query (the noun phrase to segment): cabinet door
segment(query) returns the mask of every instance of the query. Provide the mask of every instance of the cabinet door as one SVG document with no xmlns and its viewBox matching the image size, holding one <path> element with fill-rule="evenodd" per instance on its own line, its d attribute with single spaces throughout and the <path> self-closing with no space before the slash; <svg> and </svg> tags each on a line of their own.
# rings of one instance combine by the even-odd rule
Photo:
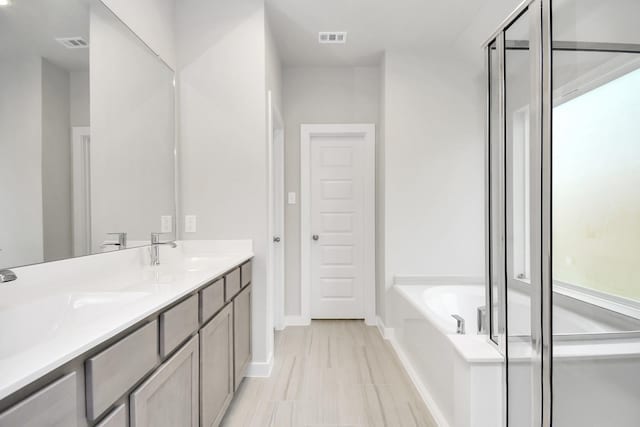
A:
<svg viewBox="0 0 640 427">
<path fill-rule="evenodd" d="M 76 373 L 71 373 L 27 398 L 13 407 L 0 414 L 0 427 L 68 427 L 77 426 L 78 409 Z"/>
<path fill-rule="evenodd" d="M 234 320 L 234 362 L 235 366 L 234 385 L 236 391 L 245 375 L 246 369 L 251 359 L 251 284 L 235 297 L 233 304 Z"/>
<path fill-rule="evenodd" d="M 233 305 L 229 304 L 205 326 L 200 331 L 200 376 L 200 395 L 201 427 L 218 426 L 233 396 L 234 391 L 233 378 L 234 373 L 233 366 Z"/>
<path fill-rule="evenodd" d="M 126 404 L 122 404 L 115 409 L 102 421 L 95 427 L 128 427 L 128 413 L 127 409 Z"/>
<path fill-rule="evenodd" d="M 198 427 L 198 393 L 199 389 L 198 336 L 196 335 L 155 371 L 130 397 L 131 427 Z"/>
</svg>

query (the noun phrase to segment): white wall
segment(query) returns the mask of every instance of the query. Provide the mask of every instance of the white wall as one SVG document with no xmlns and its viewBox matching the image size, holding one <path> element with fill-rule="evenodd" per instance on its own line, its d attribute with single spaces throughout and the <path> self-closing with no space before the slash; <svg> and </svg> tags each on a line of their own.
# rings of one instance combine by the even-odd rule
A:
<svg viewBox="0 0 640 427">
<path fill-rule="evenodd" d="M 171 67 L 175 69 L 176 63 L 174 22 L 175 10 L 175 0 L 101 0 L 110 9 Z"/>
<path fill-rule="evenodd" d="M 91 39 L 92 49 L 90 58 L 91 80 L 90 84 L 91 162 L 92 250 L 98 253 L 102 241 L 113 238 L 106 235 L 111 232 L 127 232 L 130 241 L 148 241 L 151 232 L 160 232 L 160 216 L 174 214 L 175 207 L 174 181 L 175 151 L 173 71 L 168 68 L 119 22 L 101 8 L 94 8 L 91 13 Z"/>
<path fill-rule="evenodd" d="M 181 213 L 197 215 L 197 233 L 182 233 L 184 239 L 253 239 L 255 254 L 253 276 L 253 362 L 267 363 L 273 354 L 273 325 L 269 320 L 271 291 L 267 289 L 266 273 L 267 221 L 266 77 L 265 16 L 263 0 L 237 0 L 225 2 L 206 0 L 182 0 L 177 3 L 176 22 L 178 65 L 180 128 L 180 177 Z M 182 215 L 178 224 L 183 225 Z"/>
<path fill-rule="evenodd" d="M 67 258 L 73 256 L 72 239 L 71 186 L 70 112 L 70 81 L 69 72 L 43 59 L 42 64 L 42 188 L 44 260 L 51 261 Z"/>
<path fill-rule="evenodd" d="M 316 123 L 378 123 L 379 109 L 379 69 L 375 67 L 349 67 L 315 68 L 302 67 L 300 68 L 285 68 L 283 74 L 283 82 L 285 133 L 285 187 L 287 192 L 295 192 L 300 197 L 300 125 Z M 287 205 L 285 210 L 286 234 L 285 314 L 292 316 L 300 315 L 300 203 L 293 205 Z"/>
<path fill-rule="evenodd" d="M 0 129 L 0 198 L 2 205 L 0 213 L 0 268 L 42 262 L 43 258 L 42 195 L 42 134 L 41 59 L 35 56 L 30 57 L 0 60 Z"/>
<path fill-rule="evenodd" d="M 384 130 L 385 270 L 386 287 L 390 286 L 395 275 L 431 275 L 484 276 L 484 197 L 483 112 L 484 88 L 476 84 L 473 78 L 475 70 L 449 57 L 399 52 L 387 52 L 384 59 Z"/>
<path fill-rule="evenodd" d="M 283 74 L 282 66 L 279 54 L 268 20 L 265 21 L 266 49 L 266 78 L 267 90 L 271 91 L 272 95 L 272 100 L 280 112 L 282 112 L 282 72 Z"/>
</svg>

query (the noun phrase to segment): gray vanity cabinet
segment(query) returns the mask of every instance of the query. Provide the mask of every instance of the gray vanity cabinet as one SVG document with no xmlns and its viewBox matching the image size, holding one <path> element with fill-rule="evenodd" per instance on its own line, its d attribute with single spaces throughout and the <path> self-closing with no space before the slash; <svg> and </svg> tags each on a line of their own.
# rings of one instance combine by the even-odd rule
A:
<svg viewBox="0 0 640 427">
<path fill-rule="evenodd" d="M 71 373 L 46 387 L 11 408 L 0 414 L 0 427 L 71 427 L 78 426 L 77 374 Z"/>
<path fill-rule="evenodd" d="M 252 261 L 247 262 L 241 266 L 241 286 L 244 287 L 251 283 L 252 277 Z"/>
<path fill-rule="evenodd" d="M 142 320 L 111 342 L 99 345 L 47 375 L 56 381 L 39 381 L 17 393 L 0 406 L 0 427 L 217 427 L 221 422 L 245 374 L 252 357 L 251 338 L 252 330 L 252 263 L 245 262 L 190 293 L 172 305 L 159 308 L 157 312 Z"/>
<path fill-rule="evenodd" d="M 234 330 L 234 363 L 235 367 L 234 382 L 234 390 L 237 390 L 246 373 L 246 369 L 251 359 L 251 284 L 242 290 L 233 300 Z"/>
<path fill-rule="evenodd" d="M 229 304 L 200 330 L 200 411 L 201 427 L 219 426 L 227 408 L 233 397 L 234 389 L 233 330 L 233 305 Z"/>
<path fill-rule="evenodd" d="M 164 363 L 142 384 L 130 395 L 131 427 L 198 427 L 199 419 L 199 345 L 198 334 L 192 338 L 171 357 Z"/>
<path fill-rule="evenodd" d="M 86 382 L 86 398 L 87 418 L 92 421 L 98 418 L 140 380 L 155 367 L 158 361 L 158 322 L 155 320 L 148 323 L 98 354 L 86 360 L 85 364 Z"/>
<path fill-rule="evenodd" d="M 160 315 L 160 354 L 163 359 L 173 351 L 193 333 L 198 329 L 199 323 L 198 315 L 199 299 L 198 295 L 194 295 L 166 311 Z"/>
<path fill-rule="evenodd" d="M 225 295 L 226 301 L 231 301 L 241 289 L 241 268 L 237 268 L 225 275 Z"/>
<path fill-rule="evenodd" d="M 207 322 L 223 307 L 225 303 L 224 292 L 224 278 L 221 278 L 200 291 L 200 320 L 201 324 L 205 324 Z"/>
</svg>

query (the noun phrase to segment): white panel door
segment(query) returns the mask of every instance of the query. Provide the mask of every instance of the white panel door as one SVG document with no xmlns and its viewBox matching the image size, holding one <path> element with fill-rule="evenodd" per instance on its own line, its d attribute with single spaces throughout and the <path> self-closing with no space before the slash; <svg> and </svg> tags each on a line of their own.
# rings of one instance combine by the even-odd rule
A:
<svg viewBox="0 0 640 427">
<path fill-rule="evenodd" d="M 364 241 L 365 179 L 374 179 L 365 176 L 366 166 L 365 135 L 333 136 L 319 136 L 311 136 L 310 147 L 310 157 L 311 169 L 310 177 L 311 239 L 311 318 L 364 318 L 364 298 L 365 246 Z"/>
</svg>

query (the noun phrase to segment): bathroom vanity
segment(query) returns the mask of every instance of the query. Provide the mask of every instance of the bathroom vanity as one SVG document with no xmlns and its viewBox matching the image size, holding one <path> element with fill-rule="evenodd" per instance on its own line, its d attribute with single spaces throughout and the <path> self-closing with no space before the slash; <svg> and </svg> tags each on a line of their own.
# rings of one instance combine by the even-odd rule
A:
<svg viewBox="0 0 640 427">
<path fill-rule="evenodd" d="M 18 280 L 0 288 L 0 427 L 31 426 L 169 427 L 218 425 L 243 378 L 251 357 L 251 311 L 252 253 L 248 242 L 178 242 L 178 248 L 160 248 L 161 266 L 148 266 L 148 247 L 16 269 Z"/>
</svg>

